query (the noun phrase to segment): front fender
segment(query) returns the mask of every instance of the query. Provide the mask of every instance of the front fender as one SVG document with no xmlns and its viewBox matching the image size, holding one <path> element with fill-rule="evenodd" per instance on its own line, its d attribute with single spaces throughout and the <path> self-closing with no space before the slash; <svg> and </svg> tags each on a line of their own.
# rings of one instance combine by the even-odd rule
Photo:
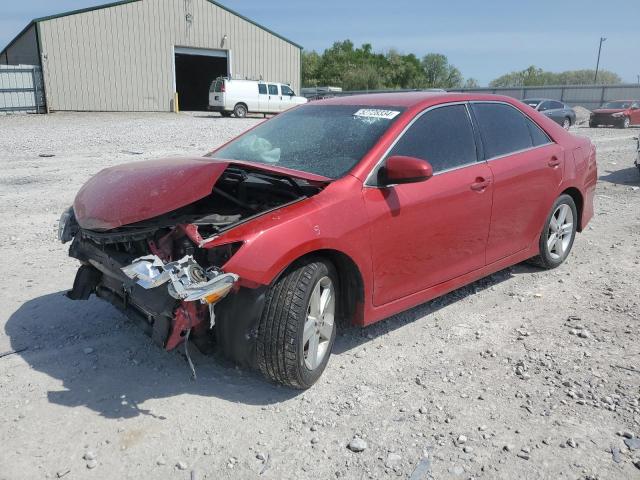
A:
<svg viewBox="0 0 640 480">
<path fill-rule="evenodd" d="M 318 250 L 335 250 L 351 258 L 361 271 L 366 293 L 371 283 L 371 262 L 367 216 L 363 201 L 361 181 L 349 176 L 333 183 L 315 196 L 258 218 L 231 230 L 207 245 L 208 249 L 221 244 L 242 241 L 243 245 L 237 252 L 223 267 L 225 271 L 240 275 L 239 285 L 251 287 L 262 285 L 270 285 L 293 262 L 303 256 Z"/>
</svg>

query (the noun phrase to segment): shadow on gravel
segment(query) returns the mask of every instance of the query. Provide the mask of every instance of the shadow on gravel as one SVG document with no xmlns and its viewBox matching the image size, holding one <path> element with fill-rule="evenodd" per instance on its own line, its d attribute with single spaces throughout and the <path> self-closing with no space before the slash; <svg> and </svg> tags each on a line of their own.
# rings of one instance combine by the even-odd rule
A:
<svg viewBox="0 0 640 480">
<path fill-rule="evenodd" d="M 71 407 L 85 406 L 107 418 L 129 418 L 144 414 L 164 420 L 162 413 L 140 407 L 147 400 L 171 397 L 187 394 L 220 398 L 228 401 L 252 405 L 270 405 L 295 397 L 302 392 L 270 384 L 256 373 L 235 367 L 229 362 L 218 356 L 204 356 L 191 346 L 190 351 L 199 378 L 193 382 L 181 347 L 170 354 L 154 345 L 144 333 L 111 305 L 93 297 L 87 301 L 71 301 L 59 292 L 33 299 L 23 304 L 7 321 L 5 331 L 14 350 L 27 349 L 18 353 L 33 369 L 61 382 L 63 388 L 46 392 L 50 403 Z M 334 347 L 334 354 L 342 354 L 375 338 L 435 312 L 448 305 L 489 288 L 520 274 L 530 274 L 539 270 L 524 263 L 501 271 L 441 297 L 366 328 L 349 327 L 340 331 Z"/>
<path fill-rule="evenodd" d="M 434 314 L 444 307 L 478 293 L 486 289 L 508 280 L 519 274 L 529 274 L 541 271 L 538 267 L 522 263 L 498 272 L 429 302 L 417 306 L 407 311 L 400 313 L 380 322 L 374 324 L 363 329 L 358 327 L 348 327 L 338 331 L 338 336 L 333 348 L 333 354 L 341 354 L 358 347 L 377 337 L 382 336 L 428 315 Z"/>
<path fill-rule="evenodd" d="M 633 166 L 628 168 L 612 171 L 604 171 L 607 173 L 600 175 L 599 180 L 615 184 L 619 184 L 635 186 L 640 185 L 640 173 L 637 167 Z"/>
<path fill-rule="evenodd" d="M 108 418 L 128 418 L 140 415 L 148 415 L 163 419 L 162 412 L 141 408 L 141 404 L 148 400 L 178 396 L 186 394 L 220 398 L 228 401 L 252 405 L 270 405 L 292 398 L 302 392 L 270 384 L 256 373 L 236 368 L 224 359 L 200 354 L 194 346 L 190 346 L 190 351 L 197 373 L 197 380 L 193 381 L 181 347 L 169 353 L 154 345 L 149 337 L 110 304 L 94 298 L 83 302 L 69 300 L 60 291 L 25 302 L 8 320 L 5 329 L 13 350 L 28 349 L 16 354 L 23 358 L 31 368 L 61 382 L 63 388 L 47 391 L 47 397 L 51 403 L 71 407 L 85 406 Z"/>
</svg>

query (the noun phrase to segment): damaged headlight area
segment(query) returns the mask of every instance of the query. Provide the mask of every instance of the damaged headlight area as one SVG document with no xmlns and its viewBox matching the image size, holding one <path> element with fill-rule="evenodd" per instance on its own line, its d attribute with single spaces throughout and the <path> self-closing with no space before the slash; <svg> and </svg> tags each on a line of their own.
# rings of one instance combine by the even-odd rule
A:
<svg viewBox="0 0 640 480">
<path fill-rule="evenodd" d="M 72 240 L 74 236 L 78 233 L 79 227 L 75 217 L 73 207 L 68 207 L 62 214 L 59 220 L 58 227 L 58 240 L 64 244 Z"/>
<path fill-rule="evenodd" d="M 173 298 L 188 302 L 199 301 L 204 304 L 213 305 L 223 298 L 228 294 L 239 277 L 232 273 L 224 273 L 215 268 L 204 269 L 189 254 L 181 259 L 173 262 L 165 263 L 156 255 L 148 255 L 136 259 L 129 265 L 121 268 L 122 272 L 129 278 L 145 289 L 156 288 L 168 283 L 168 292 Z"/>
</svg>

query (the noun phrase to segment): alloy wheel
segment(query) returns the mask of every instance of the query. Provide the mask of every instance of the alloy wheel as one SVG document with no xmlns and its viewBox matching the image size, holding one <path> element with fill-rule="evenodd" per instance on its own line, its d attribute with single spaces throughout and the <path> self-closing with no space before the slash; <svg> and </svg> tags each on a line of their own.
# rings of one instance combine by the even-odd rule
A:
<svg viewBox="0 0 640 480">
<path fill-rule="evenodd" d="M 552 259 L 557 260 L 564 257 L 571 243 L 574 232 L 574 221 L 572 209 L 568 204 L 560 204 L 556 209 L 553 214 L 550 221 L 547 236 L 547 248 Z"/>
<path fill-rule="evenodd" d="M 307 314 L 302 337 L 302 345 L 305 365 L 310 370 L 314 370 L 321 365 L 324 359 L 328 354 L 334 327 L 335 307 L 335 295 L 333 283 L 329 277 L 325 276 L 320 279 L 316 284 L 312 292 L 307 309 Z"/>
<path fill-rule="evenodd" d="M 565 118 L 562 125 L 565 130 L 569 130 L 569 129 L 571 125 L 571 121 L 567 118 Z"/>
</svg>

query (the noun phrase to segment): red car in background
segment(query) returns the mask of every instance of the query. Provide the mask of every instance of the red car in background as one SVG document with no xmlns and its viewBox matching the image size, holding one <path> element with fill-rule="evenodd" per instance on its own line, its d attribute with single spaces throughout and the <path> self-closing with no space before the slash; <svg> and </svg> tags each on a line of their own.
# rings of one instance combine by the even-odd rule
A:
<svg viewBox="0 0 640 480">
<path fill-rule="evenodd" d="M 619 128 L 627 128 L 631 125 L 640 125 L 640 101 L 628 100 L 618 100 L 605 103 L 602 107 L 593 111 L 590 116 L 589 126 L 593 128 L 602 125 L 611 126 L 615 126 Z"/>
<path fill-rule="evenodd" d="M 269 379 L 296 388 L 308 388 L 318 379 L 327 364 L 335 338 L 338 320 L 364 326 L 422 303 L 524 260 L 533 259 L 544 268 L 558 267 L 568 257 L 577 231 L 583 230 L 591 218 L 597 176 L 595 148 L 588 139 L 574 136 L 540 113 L 511 98 L 491 95 L 417 92 L 355 96 L 318 101 L 288 111 L 261 124 L 203 158 L 169 159 L 128 164 L 105 169 L 86 183 L 60 221 L 59 236 L 62 242 L 72 241 L 69 254 L 82 262 L 69 297 L 86 300 L 92 293 L 113 303 L 140 321 L 157 343 L 170 350 L 191 337 L 199 346 L 211 340 L 232 360 L 259 369 Z"/>
</svg>

